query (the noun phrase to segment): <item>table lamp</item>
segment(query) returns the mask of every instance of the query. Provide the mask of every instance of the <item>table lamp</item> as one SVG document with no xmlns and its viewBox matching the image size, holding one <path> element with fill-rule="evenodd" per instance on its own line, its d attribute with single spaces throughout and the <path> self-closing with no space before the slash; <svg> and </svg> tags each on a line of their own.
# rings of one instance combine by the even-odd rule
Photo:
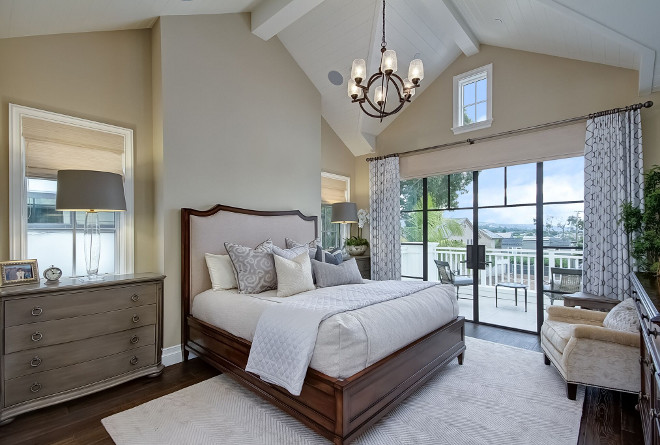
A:
<svg viewBox="0 0 660 445">
<path fill-rule="evenodd" d="M 126 206 L 122 175 L 108 172 L 85 170 L 59 170 L 57 176 L 56 211 L 86 211 L 84 231 L 84 249 L 87 274 L 86 279 L 92 281 L 99 280 L 98 271 L 99 267 L 101 243 L 99 219 L 98 212 L 109 212 L 126 211 Z"/>
</svg>

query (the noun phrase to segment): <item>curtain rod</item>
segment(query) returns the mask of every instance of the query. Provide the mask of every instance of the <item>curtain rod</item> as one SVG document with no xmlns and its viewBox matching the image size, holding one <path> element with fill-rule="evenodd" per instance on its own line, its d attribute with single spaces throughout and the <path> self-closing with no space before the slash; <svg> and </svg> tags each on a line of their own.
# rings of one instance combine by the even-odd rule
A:
<svg viewBox="0 0 660 445">
<path fill-rule="evenodd" d="M 499 138 L 517 134 L 524 133 L 550 127 L 565 125 L 571 123 L 617 113 L 622 112 L 636 110 L 644 108 L 649 108 L 653 106 L 652 100 L 647 102 L 634 104 L 624 107 L 611 109 L 576 117 L 566 119 L 513 130 L 506 131 L 490 135 L 447 143 L 408 151 L 409 152 L 396 153 L 388 155 L 369 158 L 366 159 L 367 162 L 383 159 L 390 157 L 406 156 L 423 152 L 451 147 L 466 144 L 470 145 L 480 141 Z"/>
</svg>

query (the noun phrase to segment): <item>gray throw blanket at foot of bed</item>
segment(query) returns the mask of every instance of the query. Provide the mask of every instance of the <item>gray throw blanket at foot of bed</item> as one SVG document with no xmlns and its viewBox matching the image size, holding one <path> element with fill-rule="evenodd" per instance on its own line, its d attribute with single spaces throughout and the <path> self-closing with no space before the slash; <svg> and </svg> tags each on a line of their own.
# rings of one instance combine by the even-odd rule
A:
<svg viewBox="0 0 660 445">
<path fill-rule="evenodd" d="M 400 281 L 381 281 L 360 285 L 348 285 L 317 289 L 286 298 L 283 302 L 266 309 L 261 316 L 258 322 L 252 344 L 246 370 L 256 374 L 263 380 L 281 386 L 294 395 L 300 395 L 306 372 L 312 357 L 320 323 L 327 318 L 338 313 L 358 309 L 378 303 L 406 296 L 436 285 L 439 283 Z"/>
</svg>

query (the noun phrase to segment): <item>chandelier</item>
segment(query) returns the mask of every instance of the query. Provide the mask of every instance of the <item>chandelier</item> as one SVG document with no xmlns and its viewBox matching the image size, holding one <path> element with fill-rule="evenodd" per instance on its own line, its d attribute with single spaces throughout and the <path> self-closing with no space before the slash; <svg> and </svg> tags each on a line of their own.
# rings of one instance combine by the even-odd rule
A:
<svg viewBox="0 0 660 445">
<path fill-rule="evenodd" d="M 386 49 L 385 30 L 385 0 L 383 0 L 383 18 L 380 66 L 377 73 L 368 78 L 366 85 L 362 83 L 366 78 L 366 63 L 364 59 L 355 59 L 352 65 L 351 78 L 348 82 L 348 96 L 352 99 L 352 103 L 358 103 L 361 109 L 370 117 L 377 118 L 382 122 L 383 118 L 394 114 L 401 110 L 405 104 L 411 99 L 424 76 L 423 64 L 421 59 L 415 59 L 410 62 L 407 78 L 403 79 L 397 74 L 397 62 L 396 51 Z M 395 105 L 388 104 L 388 95 L 393 87 L 395 91 Z M 375 86 L 373 93 L 370 98 L 371 86 Z"/>
</svg>

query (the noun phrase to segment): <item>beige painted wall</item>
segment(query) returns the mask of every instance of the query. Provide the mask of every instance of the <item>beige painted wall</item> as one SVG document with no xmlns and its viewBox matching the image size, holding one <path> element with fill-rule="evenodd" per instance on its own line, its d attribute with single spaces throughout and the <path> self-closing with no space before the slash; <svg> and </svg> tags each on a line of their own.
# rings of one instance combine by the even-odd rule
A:
<svg viewBox="0 0 660 445">
<path fill-rule="evenodd" d="M 135 198 L 135 271 L 149 271 L 154 269 L 152 146 L 151 61 L 151 39 L 149 30 L 132 30 L 4 39 L 0 39 L 0 145 L 0 236 L 0 260 L 7 260 L 9 255 L 8 227 L 8 104 L 13 103 L 134 129 Z"/>
<path fill-rule="evenodd" d="M 160 38 L 162 67 L 163 167 L 161 202 L 156 204 L 158 211 L 157 218 L 164 220 L 164 271 L 168 277 L 165 286 L 165 347 L 180 344 L 180 207 L 207 208 L 218 203 L 248 208 L 268 210 L 297 209 L 308 215 L 318 215 L 320 211 L 321 123 L 321 99 L 319 93 L 276 37 L 266 42 L 251 34 L 249 14 L 161 17 Z"/>
<path fill-rule="evenodd" d="M 355 157 L 336 134 L 324 118 L 321 118 L 321 171 L 346 176 L 350 178 L 351 184 L 351 195 L 349 199 L 352 200 L 355 193 Z"/>
<path fill-rule="evenodd" d="M 562 58 L 490 46 L 482 45 L 479 53 L 471 57 L 461 56 L 451 65 L 377 137 L 377 151 L 379 155 L 405 151 L 545 123 L 648 100 L 637 96 L 638 76 L 636 71 Z M 457 135 L 453 135 L 451 128 L 453 124 L 453 76 L 481 67 L 493 62 L 493 123 L 490 128 Z M 645 164 L 660 163 L 660 101 L 655 93 L 655 108 L 642 111 L 643 119 Z"/>
</svg>

